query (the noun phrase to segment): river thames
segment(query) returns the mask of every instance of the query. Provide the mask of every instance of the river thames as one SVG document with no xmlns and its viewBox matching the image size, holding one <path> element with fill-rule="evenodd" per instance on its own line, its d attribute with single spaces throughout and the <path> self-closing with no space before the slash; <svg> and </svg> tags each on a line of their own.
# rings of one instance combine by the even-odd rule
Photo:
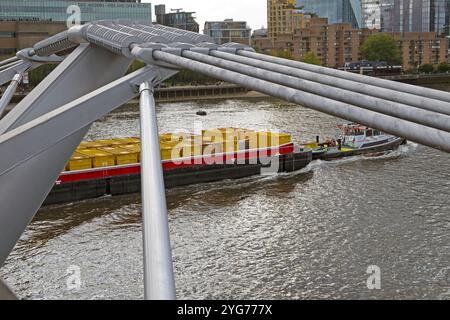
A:
<svg viewBox="0 0 450 320">
<path fill-rule="evenodd" d="M 178 299 L 450 299 L 450 155 L 409 142 L 397 150 L 378 157 L 359 156 L 330 162 L 314 161 L 301 172 L 271 176 L 262 176 L 175 188 L 167 191 L 167 198 L 177 292 Z M 17 245 L 0 274 L 22 299 L 143 299 L 141 204 L 139 195 L 104 198 L 42 208 Z M 272 129 L 291 134 L 295 142 L 311 141 L 318 134 L 325 138 L 340 134 L 337 126 L 342 120 L 275 99 L 261 98 L 257 99 L 171 103 L 158 106 L 160 132 L 167 132 L 182 129 L 214 128 L 228 126 L 256 129 Z M 129 105 L 114 112 L 94 124 L 87 139 L 139 136 L 139 115 L 137 106 Z M 370 274 L 365 273 L 370 265 L 381 269 L 381 290 L 369 290 L 366 283 Z M 82 287 L 76 291 L 67 288 L 68 272 L 74 266 L 79 267 Z M 200 108 L 209 114 L 201 118 L 195 114 Z"/>
</svg>

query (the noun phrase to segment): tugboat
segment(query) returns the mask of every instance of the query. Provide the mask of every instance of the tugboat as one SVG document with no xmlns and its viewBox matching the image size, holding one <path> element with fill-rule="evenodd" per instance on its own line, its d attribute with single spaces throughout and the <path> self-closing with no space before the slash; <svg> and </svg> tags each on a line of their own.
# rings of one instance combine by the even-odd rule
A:
<svg viewBox="0 0 450 320">
<path fill-rule="evenodd" d="M 316 142 L 307 143 L 302 145 L 302 147 L 312 149 L 313 155 L 313 159 L 328 160 L 345 157 L 365 154 L 368 155 L 377 154 L 396 149 L 407 141 L 405 139 L 388 134 L 378 130 L 354 123 L 350 123 L 337 126 L 343 130 L 343 134 L 337 139 L 329 139 L 321 143 L 319 137 L 316 138 Z"/>
</svg>

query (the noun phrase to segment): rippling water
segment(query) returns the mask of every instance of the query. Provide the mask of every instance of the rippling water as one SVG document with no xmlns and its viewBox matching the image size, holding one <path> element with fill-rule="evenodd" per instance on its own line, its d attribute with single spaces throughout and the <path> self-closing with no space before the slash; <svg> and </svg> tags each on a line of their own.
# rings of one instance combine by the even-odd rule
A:
<svg viewBox="0 0 450 320">
<path fill-rule="evenodd" d="M 268 177 L 264 176 L 170 189 L 167 196 L 178 298 L 271 299 L 332 299 L 391 298 L 422 299 L 450 299 L 450 155 L 411 143 L 391 153 L 377 158 L 356 157 L 330 162 L 317 161 L 301 172 Z M 0 273 L 23 299 L 139 299 L 143 297 L 141 213 L 140 195 L 131 195 L 42 208 L 24 235 Z M 317 133 L 329 137 L 339 133 L 336 126 L 341 120 L 281 101 L 269 99 L 233 100 L 166 104 L 158 108 L 160 131 L 172 131 L 178 129 L 199 130 L 199 119 L 205 128 L 228 126 L 278 130 L 291 133 L 296 141 L 312 140 Z M 89 135 L 90 139 L 139 135 L 138 107 L 129 105 L 95 123 Z M 73 265 L 81 267 L 82 288 L 74 291 L 67 290 L 67 268 Z M 368 290 L 366 270 L 372 264 L 381 268 L 381 290 Z M 207 111 L 209 116 L 199 117 L 194 114 L 199 108 Z"/>
</svg>

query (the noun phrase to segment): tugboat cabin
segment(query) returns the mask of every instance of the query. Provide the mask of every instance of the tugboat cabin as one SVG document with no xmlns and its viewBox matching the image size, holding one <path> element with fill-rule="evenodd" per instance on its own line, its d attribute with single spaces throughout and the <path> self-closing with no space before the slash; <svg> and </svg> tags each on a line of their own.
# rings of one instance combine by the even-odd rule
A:
<svg viewBox="0 0 450 320">
<path fill-rule="evenodd" d="M 386 143 L 388 142 L 391 136 L 384 133 L 376 129 L 370 128 L 359 124 L 349 123 L 351 124 L 338 125 L 339 128 L 343 129 L 343 136 L 341 137 L 343 146 L 351 148 L 358 149 L 370 147 Z"/>
</svg>

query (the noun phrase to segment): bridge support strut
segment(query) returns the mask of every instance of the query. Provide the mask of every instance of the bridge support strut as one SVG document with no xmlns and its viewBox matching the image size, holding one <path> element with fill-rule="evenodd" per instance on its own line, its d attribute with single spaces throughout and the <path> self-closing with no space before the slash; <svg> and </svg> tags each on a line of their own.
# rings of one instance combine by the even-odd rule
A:
<svg viewBox="0 0 450 320">
<path fill-rule="evenodd" d="M 145 300 L 175 300 L 175 290 L 167 210 L 163 172 L 161 160 L 159 137 L 155 105 L 155 101 L 153 95 L 153 86 L 147 82 L 143 82 L 140 87 L 140 113 L 141 135 L 141 176 L 142 190 L 144 257 L 144 274 L 145 296 Z"/>
<path fill-rule="evenodd" d="M 5 113 L 6 108 L 10 102 L 18 86 L 22 80 L 23 76 L 23 74 L 21 73 L 17 73 L 12 80 L 10 84 L 2 96 L 0 100 L 0 119 L 2 118 L 4 111 Z"/>
</svg>

